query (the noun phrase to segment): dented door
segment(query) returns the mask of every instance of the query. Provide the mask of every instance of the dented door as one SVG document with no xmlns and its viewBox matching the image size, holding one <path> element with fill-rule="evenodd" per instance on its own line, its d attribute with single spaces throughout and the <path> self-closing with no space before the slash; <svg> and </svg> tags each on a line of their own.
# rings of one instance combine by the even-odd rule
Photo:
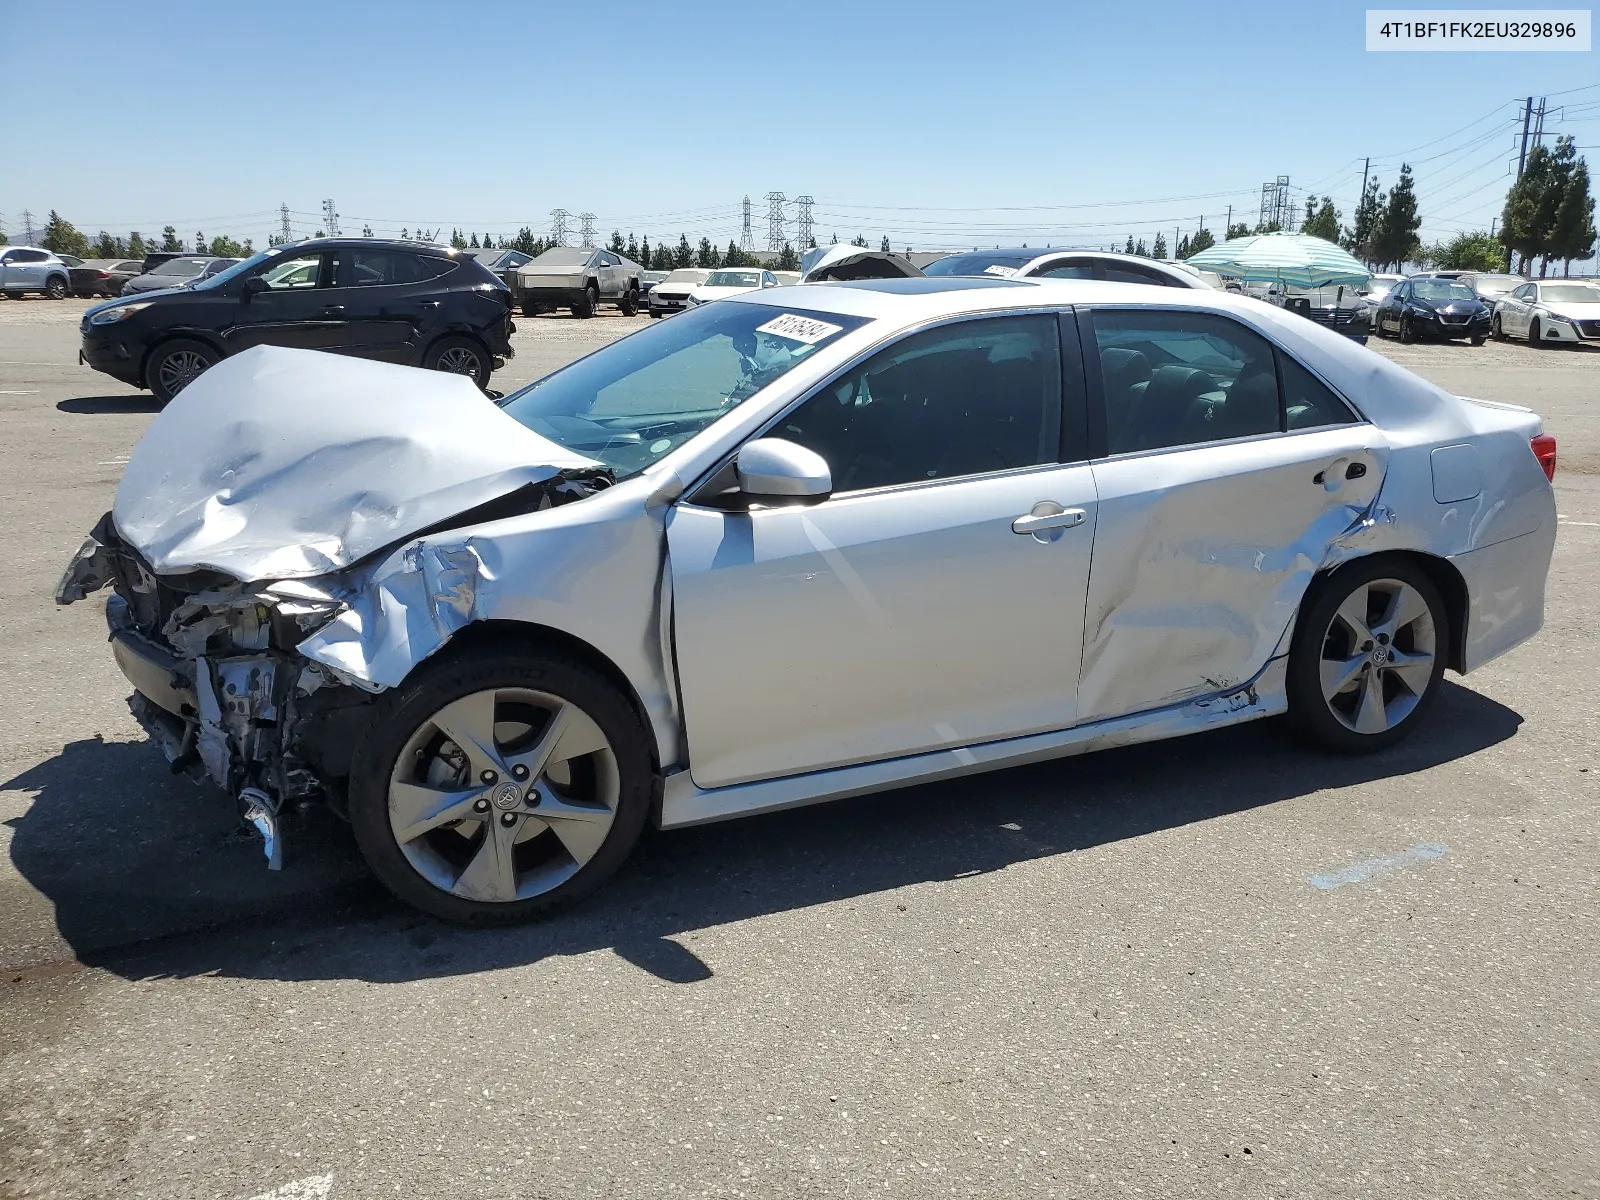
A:
<svg viewBox="0 0 1600 1200">
<path fill-rule="evenodd" d="M 1313 574 L 1323 562 L 1332 541 L 1362 517 L 1379 490 L 1387 457 L 1380 433 L 1365 422 L 1244 441 L 1121 457 L 1093 464 L 1099 507 L 1087 608 L 1079 701 L 1082 722 L 1148 710 L 1231 688 L 1252 679 L 1273 655 Z"/>
</svg>

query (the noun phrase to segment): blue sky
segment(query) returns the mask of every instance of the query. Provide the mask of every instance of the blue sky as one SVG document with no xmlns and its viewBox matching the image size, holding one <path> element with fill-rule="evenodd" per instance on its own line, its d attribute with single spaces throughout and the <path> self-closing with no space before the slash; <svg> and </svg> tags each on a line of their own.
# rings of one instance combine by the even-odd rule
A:
<svg viewBox="0 0 1600 1200">
<path fill-rule="evenodd" d="M 345 232 L 451 227 L 508 234 L 523 224 L 547 232 L 552 208 L 595 213 L 597 227 L 662 237 L 738 236 L 741 196 L 754 199 L 756 245 L 765 244 L 767 191 L 813 195 L 816 238 L 864 236 L 925 249 L 1003 243 L 1096 245 L 1222 223 L 1227 208 L 1253 222 L 1263 180 L 1288 174 L 1296 197 L 1329 191 L 1348 220 L 1367 154 L 1386 185 L 1404 157 L 1414 164 L 1427 238 L 1490 224 L 1514 166 L 1517 102 L 1529 94 L 1551 96 L 1546 128 L 1600 151 L 1600 64 L 1594 53 L 1377 54 L 1364 50 L 1364 3 L 840 3 L 480 3 L 459 5 L 343 0 L 246 4 L 0 2 L 0 35 L 13 68 L 26 58 L 11 42 L 20 33 L 56 60 L 47 84 L 12 70 L 1 85 L 14 149 L 24 128 L 29 150 L 0 176 L 0 213 L 14 241 L 24 212 L 56 209 L 84 229 L 229 233 L 263 243 L 287 203 L 299 234 L 314 232 L 322 199 L 335 197 Z"/>
</svg>

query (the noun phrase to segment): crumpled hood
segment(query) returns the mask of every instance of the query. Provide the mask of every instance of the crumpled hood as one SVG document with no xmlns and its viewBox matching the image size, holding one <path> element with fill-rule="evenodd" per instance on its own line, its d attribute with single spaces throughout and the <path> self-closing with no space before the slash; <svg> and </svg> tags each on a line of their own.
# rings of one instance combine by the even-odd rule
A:
<svg viewBox="0 0 1600 1200">
<path fill-rule="evenodd" d="M 117 533 L 159 573 L 214 569 L 246 581 L 318 576 L 339 569 L 441 520 L 564 472 L 595 470 L 602 465 L 543 438 L 504 413 L 465 377 L 305 350 L 259 347 L 224 360 L 187 387 L 159 414 L 131 455 L 116 493 L 113 515 Z"/>
</svg>

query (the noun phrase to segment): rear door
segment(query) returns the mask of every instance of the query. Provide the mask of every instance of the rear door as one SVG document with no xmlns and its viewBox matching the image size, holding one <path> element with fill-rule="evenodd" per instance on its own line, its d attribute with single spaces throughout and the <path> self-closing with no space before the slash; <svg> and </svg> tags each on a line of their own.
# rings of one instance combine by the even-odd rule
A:
<svg viewBox="0 0 1600 1200">
<path fill-rule="evenodd" d="M 267 290 L 251 295 L 238 291 L 234 324 L 224 333 L 230 353 L 258 345 L 268 345 L 329 350 L 343 346 L 348 333 L 344 310 L 331 293 L 336 266 L 334 252 L 322 251 L 299 253 L 292 252 L 268 261 L 255 273 L 267 283 Z"/>
<path fill-rule="evenodd" d="M 1357 521 L 1379 489 L 1389 454 L 1383 437 L 1325 383 L 1257 332 L 1224 315 L 1173 309 L 1096 307 L 1082 321 L 1090 387 L 1091 445 L 1099 510 L 1086 614 L 1079 719 L 1098 720 L 1149 710 L 1236 688 L 1254 678 L 1275 652 L 1330 541 Z"/>
<path fill-rule="evenodd" d="M 775 422 L 767 435 L 798 442 L 829 460 L 836 492 L 820 505 L 725 511 L 692 495 L 670 514 L 668 532 L 676 653 L 694 780 L 708 788 L 1068 727 L 1077 720 L 1076 685 L 1096 503 L 1077 418 L 1062 421 L 1061 346 L 1055 314 L 963 319 L 909 335 L 830 381 Z M 1082 413 L 1081 374 L 1073 353 L 1067 367 L 1069 413 Z"/>
<path fill-rule="evenodd" d="M 440 302 L 440 276 L 460 265 L 454 260 L 434 258 L 399 249 L 355 247 L 339 251 L 335 272 L 336 285 L 328 298 L 345 323 L 340 349 L 344 353 L 393 362 L 411 362 L 419 351 L 423 328 L 431 328 Z"/>
</svg>

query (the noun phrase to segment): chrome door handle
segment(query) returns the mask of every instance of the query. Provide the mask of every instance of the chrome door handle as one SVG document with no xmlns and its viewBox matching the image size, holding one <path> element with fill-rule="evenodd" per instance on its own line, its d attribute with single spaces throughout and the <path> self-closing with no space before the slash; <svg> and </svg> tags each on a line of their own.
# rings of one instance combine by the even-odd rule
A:
<svg viewBox="0 0 1600 1200">
<path fill-rule="evenodd" d="M 328 315 L 334 315 L 341 316 L 346 313 L 346 307 L 342 305 L 329 305 L 324 307 L 323 312 Z"/>
<path fill-rule="evenodd" d="M 1042 531 L 1074 527 L 1082 523 L 1087 516 L 1083 509 L 1061 509 L 1057 505 L 1046 503 L 1037 506 L 1034 513 L 1016 518 L 1011 525 L 1013 532 L 1020 535 L 1027 535 Z M 1040 512 L 1036 510 L 1048 506 L 1056 511 Z"/>
</svg>

